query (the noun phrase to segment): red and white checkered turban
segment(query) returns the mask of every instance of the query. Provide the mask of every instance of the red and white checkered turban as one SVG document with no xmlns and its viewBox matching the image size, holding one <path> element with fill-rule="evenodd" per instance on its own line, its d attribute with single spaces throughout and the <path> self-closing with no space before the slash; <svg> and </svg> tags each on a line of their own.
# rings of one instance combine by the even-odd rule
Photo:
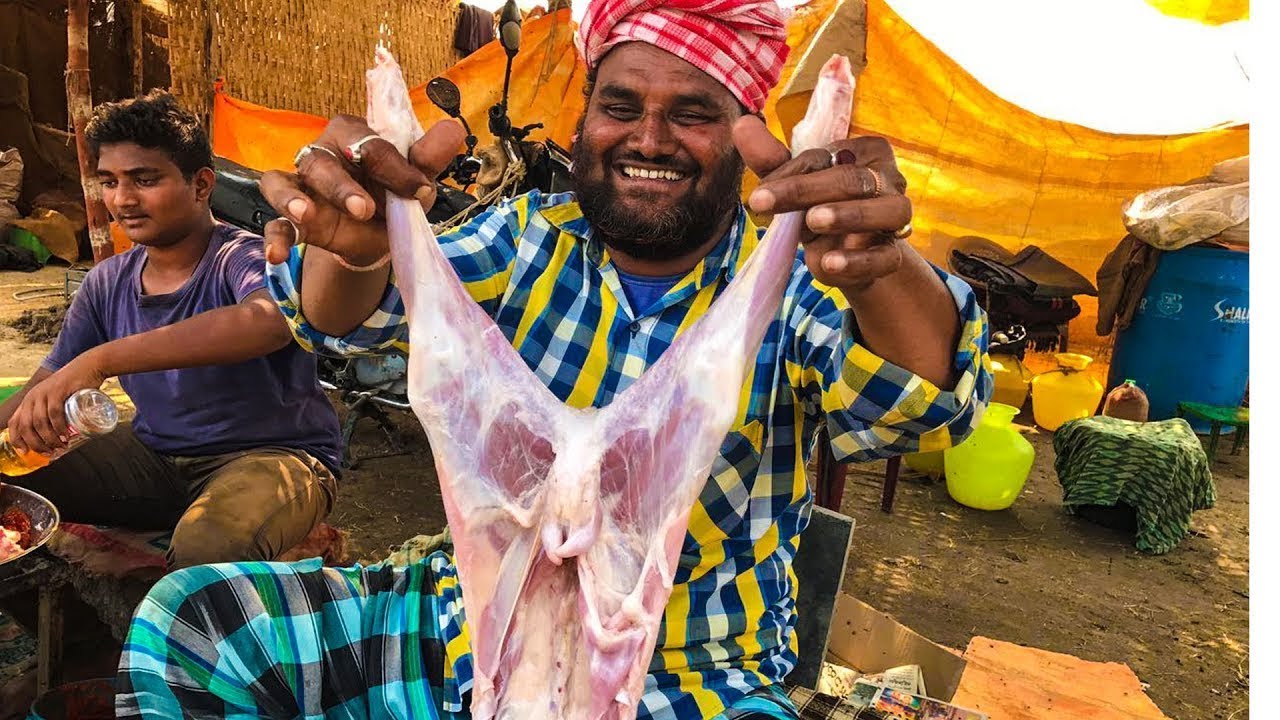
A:
<svg viewBox="0 0 1280 720">
<path fill-rule="evenodd" d="M 594 68 L 609 50 L 618 44 L 634 41 L 649 43 L 694 65 L 724 85 L 752 112 L 761 111 L 769 92 L 778 80 L 789 51 L 786 41 L 785 16 L 774 0 L 593 0 L 588 7 L 577 34 L 577 45 L 589 68 Z"/>
</svg>

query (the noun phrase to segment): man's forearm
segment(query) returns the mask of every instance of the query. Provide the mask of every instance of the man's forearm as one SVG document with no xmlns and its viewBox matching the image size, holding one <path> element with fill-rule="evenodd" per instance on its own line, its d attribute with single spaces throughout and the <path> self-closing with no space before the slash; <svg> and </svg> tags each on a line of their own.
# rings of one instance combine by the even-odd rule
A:
<svg viewBox="0 0 1280 720">
<path fill-rule="evenodd" d="M 319 332 L 336 337 L 345 336 L 361 325 L 378 307 L 389 282 L 390 265 L 369 272 L 355 272 L 341 266 L 332 253 L 317 247 L 308 247 L 303 258 L 302 279 L 300 287 L 301 310 L 308 323 Z"/>
<path fill-rule="evenodd" d="M 953 389 L 955 382 L 954 360 L 961 330 L 960 316 L 951 293 L 929 264 L 913 250 L 904 247 L 903 263 L 896 272 L 878 279 L 866 289 L 845 293 L 854 313 L 864 344 L 878 356 L 918 375 L 944 390 Z"/>
<path fill-rule="evenodd" d="M 86 352 L 83 357 L 107 377 L 146 372 L 242 362 L 269 354 L 288 345 L 292 340 L 287 324 L 274 303 L 264 290 L 253 294 L 237 305 L 207 311 L 177 323 L 103 344 Z"/>
</svg>

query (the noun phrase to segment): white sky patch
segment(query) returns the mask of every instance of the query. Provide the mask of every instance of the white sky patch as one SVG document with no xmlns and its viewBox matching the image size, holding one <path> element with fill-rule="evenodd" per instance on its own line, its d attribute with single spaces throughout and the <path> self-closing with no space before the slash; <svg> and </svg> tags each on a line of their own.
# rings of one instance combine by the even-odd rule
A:
<svg viewBox="0 0 1280 720">
<path fill-rule="evenodd" d="M 1130 134 L 1178 134 L 1249 121 L 1249 20 L 1214 26 L 1167 16 L 1141 0 L 965 0 L 886 0 L 907 22 L 997 95 L 1038 115 L 1110 132 Z"/>
</svg>

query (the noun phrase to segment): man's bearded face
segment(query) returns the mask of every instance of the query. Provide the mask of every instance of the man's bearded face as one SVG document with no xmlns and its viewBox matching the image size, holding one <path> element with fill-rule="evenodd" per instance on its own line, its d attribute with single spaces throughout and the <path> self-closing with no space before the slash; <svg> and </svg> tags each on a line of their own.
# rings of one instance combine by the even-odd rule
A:
<svg viewBox="0 0 1280 720">
<path fill-rule="evenodd" d="M 713 233 L 723 232 L 739 203 L 744 165 L 733 144 L 731 127 L 743 110 L 734 96 L 722 85 L 686 61 L 647 44 L 632 42 L 617 47 L 601 61 L 572 152 L 574 188 L 585 217 L 608 248 L 642 260 L 664 260 L 685 257 L 711 240 Z"/>
</svg>

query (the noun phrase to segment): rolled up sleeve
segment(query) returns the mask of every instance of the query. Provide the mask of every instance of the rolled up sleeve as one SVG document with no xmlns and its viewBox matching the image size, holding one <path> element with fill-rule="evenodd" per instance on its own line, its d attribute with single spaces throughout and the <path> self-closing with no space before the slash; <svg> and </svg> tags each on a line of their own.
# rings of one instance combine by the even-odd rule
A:
<svg viewBox="0 0 1280 720">
<path fill-rule="evenodd" d="M 308 322 L 302 310 L 301 293 L 306 245 L 297 245 L 284 263 L 267 265 L 267 287 L 279 307 L 299 345 L 313 353 L 339 357 L 393 353 L 407 353 L 409 348 L 409 329 L 403 301 L 393 272 L 376 309 L 355 329 L 343 336 L 332 336 L 318 330 Z M 472 220 L 438 238 L 442 251 L 475 301 L 491 315 L 495 312 L 506 289 L 515 257 L 519 233 L 529 213 L 530 196 L 523 196 L 498 206 L 491 207 Z"/>
<path fill-rule="evenodd" d="M 298 344 L 309 352 L 336 357 L 380 354 L 408 351 L 408 325 L 399 291 L 395 284 L 393 275 L 384 292 L 376 310 L 359 326 L 344 336 L 332 336 L 318 330 L 308 322 L 302 311 L 301 298 L 302 270 L 306 249 L 304 244 L 293 248 L 288 259 L 284 263 L 267 265 L 267 288 L 283 314 Z"/>
<path fill-rule="evenodd" d="M 802 396 L 807 396 L 807 412 L 826 422 L 837 462 L 861 462 L 910 453 L 943 450 L 961 443 L 972 432 L 991 397 L 993 382 L 987 348 L 987 319 L 971 288 L 963 281 L 935 268 L 953 296 L 963 325 L 952 363 L 957 381 L 952 390 L 944 390 L 925 379 L 876 355 L 863 344 L 852 313 L 838 291 L 831 291 L 797 324 L 796 355 Z"/>
</svg>

